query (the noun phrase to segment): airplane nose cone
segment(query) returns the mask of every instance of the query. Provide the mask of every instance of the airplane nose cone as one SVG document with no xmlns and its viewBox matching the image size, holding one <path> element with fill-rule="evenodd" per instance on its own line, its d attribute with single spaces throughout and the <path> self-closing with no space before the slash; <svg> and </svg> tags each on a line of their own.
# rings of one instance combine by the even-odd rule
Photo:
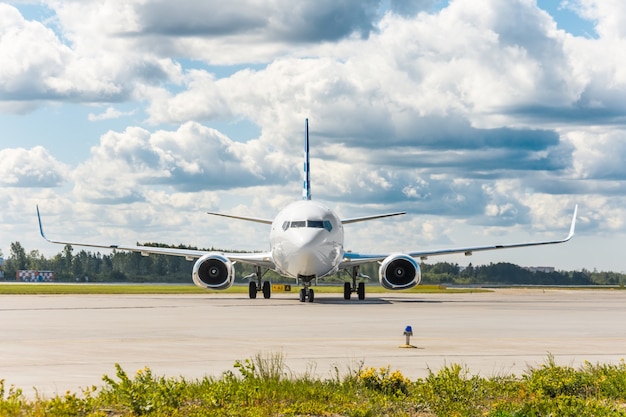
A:
<svg viewBox="0 0 626 417">
<path fill-rule="evenodd" d="M 301 229 L 296 233 L 292 234 L 288 239 L 274 246 L 274 250 L 275 260 L 279 262 L 281 268 L 291 276 L 324 276 L 333 271 L 337 264 L 340 250 L 337 246 L 337 243 L 327 239 L 325 230 L 307 230 Z"/>
<path fill-rule="evenodd" d="M 297 234 L 294 238 L 293 242 L 295 246 L 306 249 L 308 247 L 319 244 L 323 239 L 322 231 L 315 229 L 310 229 Z"/>
</svg>

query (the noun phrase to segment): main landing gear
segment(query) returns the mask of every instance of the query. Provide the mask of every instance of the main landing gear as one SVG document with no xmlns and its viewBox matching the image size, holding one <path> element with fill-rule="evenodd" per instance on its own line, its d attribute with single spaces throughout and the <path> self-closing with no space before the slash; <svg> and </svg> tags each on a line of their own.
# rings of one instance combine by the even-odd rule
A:
<svg viewBox="0 0 626 417">
<path fill-rule="evenodd" d="M 268 281 L 262 281 L 262 277 L 264 274 L 260 266 L 255 266 L 255 273 L 247 277 L 256 278 L 256 280 L 251 280 L 249 283 L 249 298 L 254 300 L 257 296 L 257 292 L 262 292 L 265 299 L 269 299 L 271 296 L 271 283 Z"/>
<path fill-rule="evenodd" d="M 350 300 L 352 292 L 356 292 L 360 301 L 365 299 L 365 282 L 359 282 L 357 286 L 357 277 L 362 276 L 358 273 L 360 268 L 358 265 L 353 267 L 351 271 L 352 285 L 349 281 L 344 283 L 344 300 Z"/>
</svg>

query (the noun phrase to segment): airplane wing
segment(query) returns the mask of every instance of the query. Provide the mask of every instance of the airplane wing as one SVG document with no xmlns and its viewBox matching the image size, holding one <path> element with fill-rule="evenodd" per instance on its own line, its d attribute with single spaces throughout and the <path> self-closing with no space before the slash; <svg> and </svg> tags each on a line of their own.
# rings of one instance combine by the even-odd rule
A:
<svg viewBox="0 0 626 417">
<path fill-rule="evenodd" d="M 475 252 L 537 246 L 564 243 L 570 240 L 574 236 L 578 206 L 576 205 L 574 210 L 568 235 L 563 239 L 543 241 L 506 244 L 502 244 L 454 248 L 446 249 L 428 250 L 408 252 L 407 255 L 424 260 L 431 256 L 447 255 L 463 253 L 467 256 L 471 255 Z M 344 269 L 353 266 L 366 263 L 385 260 L 384 259 L 391 254 L 363 254 L 346 252 L 339 268 Z"/>
<path fill-rule="evenodd" d="M 201 250 L 174 248 L 143 246 L 109 245 L 73 242 L 49 239 L 44 233 L 39 209 L 37 205 L 37 213 L 40 231 L 41 236 L 50 243 L 95 248 L 136 252 L 140 253 L 144 256 L 151 254 L 157 254 L 173 256 L 184 257 L 189 261 L 200 258 L 210 252 Z M 218 252 L 228 258 L 232 261 L 255 265 L 270 269 L 274 269 L 274 263 L 270 252 L 233 253 L 227 252 Z"/>
</svg>

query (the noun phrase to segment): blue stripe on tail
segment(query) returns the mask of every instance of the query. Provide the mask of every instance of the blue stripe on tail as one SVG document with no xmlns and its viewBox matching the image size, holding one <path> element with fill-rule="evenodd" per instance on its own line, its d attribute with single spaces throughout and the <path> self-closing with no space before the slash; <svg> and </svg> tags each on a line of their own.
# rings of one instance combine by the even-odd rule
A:
<svg viewBox="0 0 626 417">
<path fill-rule="evenodd" d="M 308 117 L 305 121 L 305 126 L 304 155 L 305 159 L 304 164 L 304 172 L 303 195 L 303 200 L 311 200 L 310 174 L 309 148 L 309 140 Z"/>
</svg>

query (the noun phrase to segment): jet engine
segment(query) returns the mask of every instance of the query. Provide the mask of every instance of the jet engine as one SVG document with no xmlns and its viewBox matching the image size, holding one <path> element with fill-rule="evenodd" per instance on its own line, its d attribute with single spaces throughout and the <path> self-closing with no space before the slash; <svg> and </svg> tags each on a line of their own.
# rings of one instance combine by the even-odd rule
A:
<svg viewBox="0 0 626 417">
<path fill-rule="evenodd" d="M 385 289 L 396 290 L 409 289 L 419 284 L 421 280 L 421 272 L 418 264 L 415 259 L 410 256 L 403 254 L 393 254 L 386 257 L 380 265 L 379 272 L 379 277 L 380 283 Z"/>
<path fill-rule="evenodd" d="M 201 288 L 219 290 L 228 289 L 234 284 L 235 274 L 234 264 L 226 257 L 218 253 L 208 253 L 196 261 L 193 268 L 192 277 L 194 284 Z"/>
</svg>

